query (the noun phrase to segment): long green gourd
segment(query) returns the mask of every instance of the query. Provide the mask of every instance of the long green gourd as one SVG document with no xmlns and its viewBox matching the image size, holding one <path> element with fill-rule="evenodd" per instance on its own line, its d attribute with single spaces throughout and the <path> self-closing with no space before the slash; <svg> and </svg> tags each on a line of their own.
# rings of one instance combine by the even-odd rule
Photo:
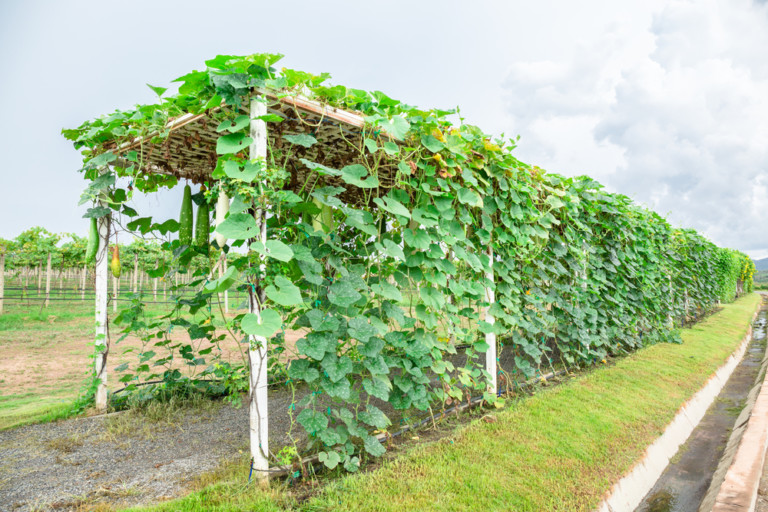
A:
<svg viewBox="0 0 768 512">
<path fill-rule="evenodd" d="M 179 240 L 182 245 L 192 245 L 193 222 L 193 218 L 191 192 L 191 187 L 187 184 L 184 189 L 179 221 Z"/>
</svg>

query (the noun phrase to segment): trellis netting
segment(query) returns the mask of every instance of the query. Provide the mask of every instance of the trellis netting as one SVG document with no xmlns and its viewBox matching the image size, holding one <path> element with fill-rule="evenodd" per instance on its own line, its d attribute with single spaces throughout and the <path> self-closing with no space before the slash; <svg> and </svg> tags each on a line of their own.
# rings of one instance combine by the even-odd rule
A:
<svg viewBox="0 0 768 512">
<path fill-rule="evenodd" d="M 516 382 L 554 367 L 583 365 L 676 336 L 671 329 L 752 288 L 753 265 L 746 255 L 718 247 L 692 230 L 673 228 L 659 215 L 585 177 L 567 178 L 523 163 L 513 156 L 515 141 L 494 137 L 463 121 L 455 110 L 422 110 L 377 93 L 328 84 L 328 76 L 275 68 L 279 55 L 262 54 L 244 57 L 220 56 L 206 62 L 206 68 L 180 77 L 178 94 L 166 97 L 158 87 L 159 102 L 117 112 L 63 132 L 84 153 L 85 203 L 93 203 L 87 214 L 143 236 L 160 236 L 175 261 L 157 266 L 156 276 L 194 269 L 195 295 L 179 301 L 171 314 L 150 319 L 139 298 L 116 319 L 125 332 L 136 332 L 146 343 L 136 363 L 123 369 L 121 380 L 132 385 L 159 378 L 170 385 L 189 378 L 173 361 L 197 367 L 196 382 L 248 383 L 235 366 L 216 363 L 215 349 L 228 329 L 251 353 L 252 421 L 262 421 L 254 387 L 255 361 L 269 365 L 271 379 L 305 391 L 285 413 L 304 429 L 326 465 L 357 469 L 362 451 L 377 456 L 385 450 L 371 433 L 388 429 L 399 411 L 437 409 L 479 394 L 492 401 Z M 194 240 L 176 238 L 180 221 L 144 217 L 128 205 L 135 191 L 150 192 L 184 183 L 194 185 L 193 202 L 217 211 L 210 243 L 206 225 Z M 249 313 L 216 315 L 217 294 L 235 288 L 250 294 Z M 168 333 L 174 328 L 187 330 L 191 342 L 174 342 Z M 214 272 L 222 251 L 227 254 L 228 271 Z M 510 361 L 504 368 L 492 364 L 487 354 Z M 286 343 L 285 332 L 299 333 L 297 343 Z"/>
</svg>

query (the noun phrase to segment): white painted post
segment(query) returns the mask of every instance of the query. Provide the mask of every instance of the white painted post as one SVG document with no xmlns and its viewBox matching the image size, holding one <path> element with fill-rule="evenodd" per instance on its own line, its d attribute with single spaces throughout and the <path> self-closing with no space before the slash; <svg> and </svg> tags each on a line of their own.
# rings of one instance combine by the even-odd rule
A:
<svg viewBox="0 0 768 512">
<path fill-rule="evenodd" d="M 109 247 L 110 217 L 104 216 L 97 219 L 97 225 L 99 241 L 96 257 L 95 270 L 95 318 L 96 322 L 94 371 L 98 382 L 95 398 L 95 407 L 98 412 L 106 412 L 107 404 L 107 359 L 109 348 L 107 335 L 108 331 L 108 298 L 109 260 L 108 251 Z"/>
<path fill-rule="evenodd" d="M 37 271 L 37 287 L 38 297 L 42 286 L 42 264 L 41 262 L 38 266 Z"/>
<path fill-rule="evenodd" d="M 113 277 L 113 312 L 117 312 L 117 302 L 119 291 L 120 282 L 120 278 L 118 277 Z"/>
<path fill-rule="evenodd" d="M 227 268 L 227 260 L 226 256 L 222 250 L 220 258 L 221 260 L 219 267 L 219 277 L 222 277 L 224 272 L 226 272 Z M 229 307 L 228 290 L 225 290 L 223 294 L 224 306 L 224 313 L 227 314 L 229 313 Z"/>
<path fill-rule="evenodd" d="M 52 269 L 51 268 L 51 255 L 49 251 L 47 258 L 46 275 L 45 300 L 44 306 L 47 308 L 49 307 L 50 294 L 51 276 Z"/>
<path fill-rule="evenodd" d="M 4 287 L 5 265 L 5 253 L 0 253 L 0 314 L 4 313 L 3 312 L 4 300 Z"/>
<path fill-rule="evenodd" d="M 84 264 L 82 269 L 81 284 L 81 300 L 85 300 L 85 291 L 87 279 L 87 264 Z"/>
<path fill-rule="evenodd" d="M 134 294 L 138 292 L 138 254 L 134 254 L 134 260 L 133 281 L 133 292 Z"/>
<path fill-rule="evenodd" d="M 486 333 L 485 340 L 489 347 L 486 353 L 486 360 L 485 369 L 490 375 L 489 387 L 488 391 L 493 393 L 494 395 L 498 393 L 497 360 L 497 346 L 495 333 Z M 490 312 L 490 307 L 495 301 L 494 274 L 493 269 L 494 255 L 490 242 L 487 250 L 487 254 L 489 258 L 489 265 L 488 269 L 485 273 L 485 278 L 490 281 L 490 285 L 485 288 L 486 301 L 488 305 L 485 309 L 485 321 L 493 326 L 495 319 Z"/>
<path fill-rule="evenodd" d="M 152 280 L 153 284 L 153 299 L 156 303 L 157 299 L 157 278 L 153 278 Z"/>
<path fill-rule="evenodd" d="M 250 347 L 248 352 L 250 371 L 249 385 L 250 391 L 249 419 L 250 425 L 250 445 L 256 479 L 262 485 L 268 485 L 269 473 L 268 419 L 267 356 L 267 339 L 261 336 L 249 336 Z M 254 141 L 250 147 L 250 158 L 266 160 L 267 156 L 267 130 L 265 121 L 256 118 L 267 114 L 266 105 L 261 97 L 257 96 L 251 98 L 250 107 L 250 135 Z M 262 243 L 266 243 L 266 212 L 258 208 L 255 215 L 257 224 L 259 228 L 259 239 Z M 262 305 L 253 288 L 249 286 L 248 291 L 249 312 L 259 316 Z"/>
</svg>

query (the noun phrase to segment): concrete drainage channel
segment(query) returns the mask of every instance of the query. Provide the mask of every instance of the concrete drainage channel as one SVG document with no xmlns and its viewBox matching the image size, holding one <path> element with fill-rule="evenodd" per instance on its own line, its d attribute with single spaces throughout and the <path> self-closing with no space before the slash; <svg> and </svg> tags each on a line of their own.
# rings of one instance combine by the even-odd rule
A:
<svg viewBox="0 0 768 512">
<path fill-rule="evenodd" d="M 766 329 L 768 305 L 764 296 L 764 302 L 744 340 L 726 362 L 697 394 L 683 406 L 662 436 L 649 447 L 644 458 L 620 481 L 613 487 L 609 496 L 598 507 L 598 512 L 705 512 L 733 510 L 754 510 L 754 504 L 749 508 L 724 508 L 722 501 L 731 502 L 728 498 L 724 500 L 720 491 L 728 486 L 730 481 L 741 478 L 733 475 L 733 461 L 738 459 L 737 451 L 763 384 L 768 358 L 766 354 Z M 768 395 L 763 400 L 768 404 Z M 750 434 L 745 435 L 746 443 Z M 762 456 L 759 462 L 762 469 Z"/>
</svg>

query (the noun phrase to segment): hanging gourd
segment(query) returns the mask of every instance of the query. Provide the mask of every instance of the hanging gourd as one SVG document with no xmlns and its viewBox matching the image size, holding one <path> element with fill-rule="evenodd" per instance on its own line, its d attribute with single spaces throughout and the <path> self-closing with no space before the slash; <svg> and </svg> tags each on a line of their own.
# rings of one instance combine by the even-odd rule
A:
<svg viewBox="0 0 768 512">
<path fill-rule="evenodd" d="M 112 274 L 115 278 L 119 278 L 121 273 L 121 268 L 119 256 L 119 245 L 114 245 L 112 252 L 112 256 L 110 264 L 110 269 Z"/>
<path fill-rule="evenodd" d="M 207 249 L 209 244 L 210 222 L 210 212 L 208 204 L 204 196 L 203 199 L 203 203 L 198 207 L 197 218 L 195 229 L 195 242 L 197 246 Z M 205 192 L 206 188 L 203 186 L 200 192 Z"/>
<path fill-rule="evenodd" d="M 193 222 L 193 218 L 191 192 L 191 188 L 188 184 L 185 185 L 179 221 L 179 240 L 181 245 L 192 245 Z"/>
<path fill-rule="evenodd" d="M 99 242 L 97 220 L 96 218 L 91 218 L 88 242 L 86 248 L 85 263 L 89 263 L 95 260 L 96 255 L 98 248 Z"/>
<path fill-rule="evenodd" d="M 224 221 L 230 207 L 230 201 L 226 193 L 220 189 L 217 201 L 215 215 L 215 221 L 217 226 L 220 226 Z M 214 236 L 217 246 L 222 249 L 226 243 L 227 238 L 217 231 Z"/>
</svg>

